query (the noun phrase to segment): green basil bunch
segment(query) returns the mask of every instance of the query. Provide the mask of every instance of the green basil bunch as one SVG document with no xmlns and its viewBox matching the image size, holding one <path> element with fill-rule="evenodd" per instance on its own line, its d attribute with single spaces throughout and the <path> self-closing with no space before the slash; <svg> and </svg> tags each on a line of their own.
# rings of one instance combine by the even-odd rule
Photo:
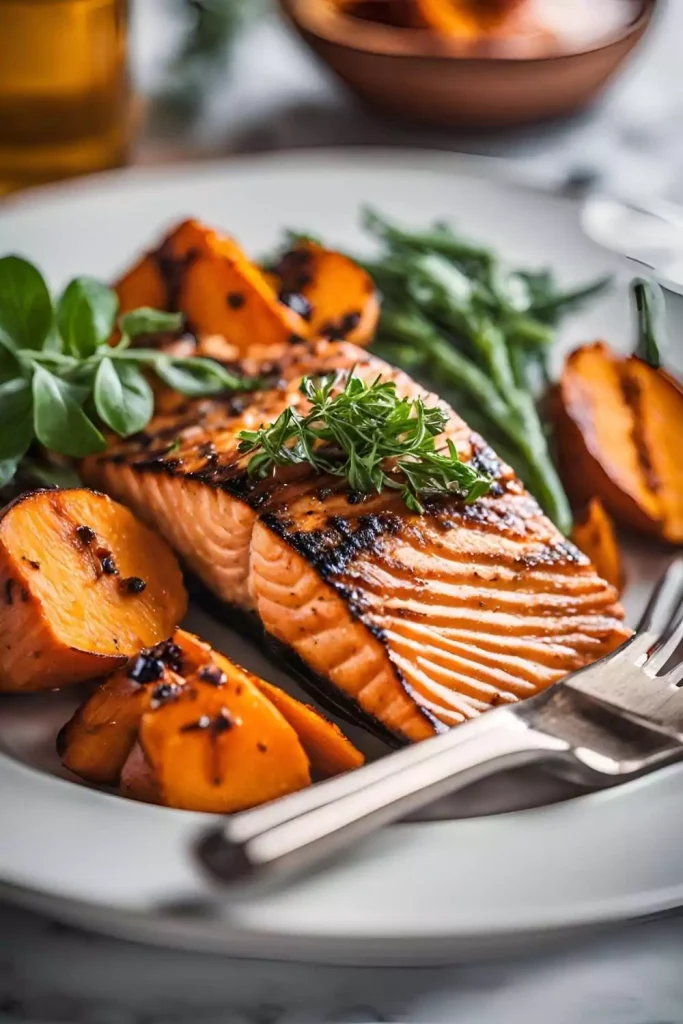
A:
<svg viewBox="0 0 683 1024">
<path fill-rule="evenodd" d="M 62 455 L 80 458 L 104 449 L 106 444 L 101 428 L 105 426 L 124 438 L 147 426 L 154 412 L 153 393 L 144 370 L 154 372 L 165 384 L 188 396 L 200 396 L 244 388 L 247 384 L 213 360 L 197 357 L 175 358 L 155 349 L 129 347 L 136 336 L 179 331 L 183 322 L 182 315 L 143 307 L 118 318 L 121 337 L 115 347 L 108 344 L 117 323 L 118 299 L 115 292 L 100 281 L 86 276 L 73 279 L 54 302 L 38 268 L 18 256 L 0 258 L 0 487 L 10 481 L 34 440 Z"/>
</svg>

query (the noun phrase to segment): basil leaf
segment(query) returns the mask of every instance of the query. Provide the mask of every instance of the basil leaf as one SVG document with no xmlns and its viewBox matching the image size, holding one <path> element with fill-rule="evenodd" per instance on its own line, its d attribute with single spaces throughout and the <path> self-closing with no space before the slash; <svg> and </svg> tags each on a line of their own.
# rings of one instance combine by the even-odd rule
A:
<svg viewBox="0 0 683 1024">
<path fill-rule="evenodd" d="M 0 344 L 0 382 L 4 382 L 13 380 L 21 376 L 22 372 L 19 362 L 13 354 L 11 350 Z"/>
<path fill-rule="evenodd" d="M 27 450 L 33 438 L 32 395 L 31 383 L 24 379 L 16 379 L 0 385 L 0 462 L 22 457 Z"/>
<path fill-rule="evenodd" d="M 118 304 L 118 298 L 115 292 L 100 281 L 90 277 L 85 276 L 76 278 L 70 282 L 58 301 L 57 318 L 60 332 L 67 352 L 75 356 L 88 357 L 108 341 L 114 327 Z"/>
<path fill-rule="evenodd" d="M 238 389 L 244 385 L 240 379 L 226 370 L 221 364 L 207 358 L 193 357 L 184 359 L 160 356 L 153 361 L 153 367 L 158 376 L 170 387 L 188 396 L 200 396 L 216 394 L 222 391 Z"/>
<path fill-rule="evenodd" d="M 153 393 L 146 379 L 137 367 L 124 363 L 114 364 L 111 359 L 104 357 L 98 368 L 94 385 L 94 399 L 97 413 L 106 424 L 120 436 L 125 437 L 140 431 L 149 423 L 154 411 Z"/>
<path fill-rule="evenodd" d="M 0 259 L 0 337 L 9 348 L 41 349 L 53 323 L 53 311 L 51 298 L 46 283 L 37 268 L 27 261 L 17 256 L 8 256 Z"/>
<path fill-rule="evenodd" d="M 42 367 L 37 365 L 33 376 L 34 428 L 36 436 L 40 442 L 50 449 L 72 457 L 82 457 L 104 449 L 106 445 L 104 438 L 82 409 L 78 400 L 80 392 Z"/>
<path fill-rule="evenodd" d="M 14 477 L 21 461 L 21 455 L 19 457 L 2 461 L 0 461 L 0 488 L 2 488 L 9 484 Z"/>
<path fill-rule="evenodd" d="M 142 307 L 122 316 L 118 322 L 122 332 L 132 338 L 139 335 L 166 332 L 174 332 L 180 330 L 184 323 L 184 317 L 182 313 L 169 313 L 147 307 Z"/>
</svg>

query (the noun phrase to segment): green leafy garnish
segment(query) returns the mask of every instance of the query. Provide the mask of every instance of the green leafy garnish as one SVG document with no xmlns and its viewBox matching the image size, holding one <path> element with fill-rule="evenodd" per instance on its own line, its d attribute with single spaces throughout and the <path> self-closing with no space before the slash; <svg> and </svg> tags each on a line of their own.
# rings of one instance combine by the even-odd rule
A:
<svg viewBox="0 0 683 1024">
<path fill-rule="evenodd" d="M 10 346 L 39 349 L 43 347 L 53 320 L 52 301 L 47 287 L 39 271 L 30 263 L 16 256 L 6 256 L 0 263 L 0 343 Z"/>
<path fill-rule="evenodd" d="M 176 358 L 154 348 L 130 347 L 133 339 L 141 335 L 178 331 L 182 327 L 183 315 L 144 308 L 127 313 L 119 319 L 120 340 L 114 347 L 109 343 L 117 324 L 118 299 L 114 291 L 93 277 L 74 278 L 54 302 L 38 269 L 17 255 L 0 258 L 0 488 L 10 482 L 34 441 L 59 454 L 79 458 L 104 449 L 103 425 L 125 438 L 147 426 L 154 412 L 153 393 L 144 371 L 150 371 L 176 390 L 188 396 L 210 395 L 247 386 L 247 382 L 228 372 L 221 364 L 205 358 Z"/>
<path fill-rule="evenodd" d="M 107 342 L 114 328 L 118 305 L 116 294 L 104 284 L 90 277 L 82 277 L 73 280 L 67 287 L 59 300 L 57 310 L 57 322 L 64 349 L 68 353 L 73 356 L 86 358 Z"/>
<path fill-rule="evenodd" d="M 93 392 L 95 404 L 99 417 L 115 432 L 121 436 L 139 432 L 148 424 L 153 414 L 154 402 L 152 390 L 147 380 L 138 367 L 125 362 L 116 363 L 110 358 L 105 357 L 101 361 L 96 372 Z"/>
<path fill-rule="evenodd" d="M 317 472 L 345 478 L 351 490 L 364 494 L 379 493 L 383 488 L 399 489 L 405 504 L 414 512 L 423 513 L 420 496 L 450 492 L 470 503 L 488 492 L 492 481 L 461 460 L 452 441 L 437 451 L 435 438 L 446 428 L 447 416 L 441 408 L 427 408 L 419 397 L 415 400 L 398 398 L 395 382 L 378 377 L 369 385 L 352 371 L 339 391 L 341 378 L 332 374 L 318 379 L 304 377 L 299 388 L 310 404 L 304 416 L 290 406 L 274 422 L 255 431 L 240 431 L 240 453 L 251 455 L 247 470 L 252 477 L 265 478 L 279 466 L 307 463 Z"/>
</svg>

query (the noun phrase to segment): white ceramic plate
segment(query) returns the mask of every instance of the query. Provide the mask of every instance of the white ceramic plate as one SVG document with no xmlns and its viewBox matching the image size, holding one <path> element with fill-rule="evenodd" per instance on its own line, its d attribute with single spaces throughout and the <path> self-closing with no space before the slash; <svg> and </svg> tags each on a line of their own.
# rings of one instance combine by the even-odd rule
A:
<svg viewBox="0 0 683 1024">
<path fill-rule="evenodd" d="M 683 903 L 682 772 L 674 768 L 619 790 L 548 804 L 565 793 L 553 783 L 518 775 L 470 792 L 455 805 L 459 814 L 544 802 L 540 807 L 460 820 L 413 822 L 390 828 L 343 860 L 283 890 L 220 905 L 196 869 L 190 853 L 191 839 L 208 817 L 129 802 L 68 781 L 52 752 L 55 732 L 70 713 L 77 697 L 69 693 L 0 700 L 0 880 L 7 895 L 89 926 L 154 942 L 221 949 L 233 954 L 348 962 L 436 962 L 582 927 L 649 914 Z M 567 324 L 556 353 L 599 335 L 625 347 L 631 341 L 624 265 L 582 236 L 575 206 L 569 202 L 496 179 L 490 164 L 438 154 L 346 152 L 269 157 L 167 171 L 133 171 L 46 190 L 8 203 L 0 211 L 0 252 L 17 251 L 40 263 L 55 285 L 82 271 L 110 278 L 175 220 L 192 214 L 231 231 L 255 255 L 271 249 L 284 227 L 307 228 L 342 246 L 358 247 L 364 242 L 357 229 L 359 207 L 368 202 L 417 225 L 443 217 L 521 263 L 553 266 L 567 286 L 610 271 L 620 280 L 614 294 Z M 629 552 L 632 583 L 626 603 L 632 620 L 668 555 L 645 550 Z M 279 674 L 252 648 L 221 625 L 195 618 L 194 625 L 234 656 L 277 681 Z"/>
</svg>

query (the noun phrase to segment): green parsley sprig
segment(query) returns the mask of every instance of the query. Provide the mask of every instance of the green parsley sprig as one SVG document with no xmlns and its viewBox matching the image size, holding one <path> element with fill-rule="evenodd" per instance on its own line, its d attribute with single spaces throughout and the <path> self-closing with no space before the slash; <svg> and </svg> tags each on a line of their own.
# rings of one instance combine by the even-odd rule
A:
<svg viewBox="0 0 683 1024">
<path fill-rule="evenodd" d="M 52 451 L 77 459 L 104 449 L 103 425 L 124 438 L 146 427 L 154 412 L 153 392 L 144 371 L 151 371 L 173 389 L 190 396 L 208 395 L 244 387 L 246 383 L 212 360 L 197 357 L 176 358 L 152 348 L 130 347 L 135 336 L 180 330 L 183 316 L 142 307 L 118 318 L 120 339 L 114 347 L 108 343 L 117 324 L 118 299 L 114 291 L 93 277 L 75 277 L 54 302 L 39 269 L 20 257 L 8 256 L 0 259 L 0 487 L 9 482 L 35 440 Z"/>
<path fill-rule="evenodd" d="M 240 432 L 240 452 L 251 455 L 247 470 L 252 477 L 265 478 L 279 466 L 307 463 L 317 472 L 345 478 L 351 490 L 365 494 L 378 493 L 384 488 L 399 489 L 407 507 L 420 515 L 424 510 L 419 497 L 429 494 L 452 492 L 469 503 L 488 492 L 492 481 L 461 460 L 452 441 L 437 451 L 435 438 L 443 432 L 447 422 L 447 415 L 438 407 L 427 408 L 421 399 L 398 398 L 394 382 L 378 377 L 369 385 L 352 371 L 339 391 L 340 377 L 332 374 L 321 378 L 304 377 L 299 388 L 310 404 L 304 415 L 290 406 L 272 423 L 257 430 Z"/>
</svg>

